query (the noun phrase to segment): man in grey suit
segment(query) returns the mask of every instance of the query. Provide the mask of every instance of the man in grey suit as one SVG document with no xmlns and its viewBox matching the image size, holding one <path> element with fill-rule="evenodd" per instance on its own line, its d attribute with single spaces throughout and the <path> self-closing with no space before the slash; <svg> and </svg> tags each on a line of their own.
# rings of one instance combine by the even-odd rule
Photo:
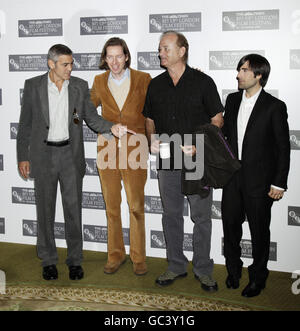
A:
<svg viewBox="0 0 300 331">
<path fill-rule="evenodd" d="M 42 261 L 44 279 L 48 280 L 59 278 L 56 266 L 58 259 L 54 235 L 54 227 L 57 186 L 59 181 L 61 192 L 66 230 L 66 239 L 68 250 L 66 263 L 69 268 L 70 279 L 81 279 L 84 274 L 81 264 L 82 258 L 82 230 L 81 217 L 82 183 L 85 172 L 85 163 L 82 124 L 84 120 L 94 131 L 102 133 L 111 133 L 118 137 L 122 136 L 127 131 L 124 126 L 106 121 L 99 115 L 90 100 L 87 81 L 71 76 L 73 62 L 72 51 L 65 45 L 58 44 L 51 47 L 48 53 L 48 62 L 49 72 L 25 81 L 22 105 L 17 138 L 17 150 L 18 166 L 21 176 L 26 179 L 30 176 L 35 179 L 35 189 L 38 227 L 37 244 L 37 250 L 38 256 Z"/>
</svg>

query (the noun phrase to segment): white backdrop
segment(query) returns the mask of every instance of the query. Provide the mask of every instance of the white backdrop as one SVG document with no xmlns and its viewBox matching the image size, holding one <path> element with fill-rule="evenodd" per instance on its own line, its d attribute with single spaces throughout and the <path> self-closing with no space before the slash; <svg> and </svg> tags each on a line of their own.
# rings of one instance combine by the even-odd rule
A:
<svg viewBox="0 0 300 331">
<path fill-rule="evenodd" d="M 51 45 L 63 42 L 73 50 L 75 59 L 73 75 L 87 80 L 91 86 L 95 75 L 101 73 L 97 68 L 99 55 L 106 40 L 116 35 L 126 40 L 132 54 L 132 67 L 147 71 L 153 77 L 161 73 L 157 56 L 158 41 L 161 31 L 171 29 L 182 31 L 186 36 L 190 45 L 189 65 L 200 68 L 215 80 L 221 97 L 225 100 L 226 94 L 237 89 L 235 68 L 238 60 L 245 54 L 256 51 L 266 56 L 272 67 L 271 75 L 266 90 L 286 102 L 288 108 L 291 143 L 291 166 L 288 184 L 289 188 L 283 200 L 274 204 L 272 211 L 270 269 L 291 272 L 300 268 L 300 203 L 299 199 L 300 133 L 299 95 L 300 67 L 300 0 L 254 0 L 247 2 L 232 0 L 163 0 L 116 0 L 112 2 L 99 1 L 59 0 L 46 1 L 38 0 L 1 0 L 0 9 L 0 172 L 0 241 L 30 244 L 36 244 L 36 213 L 34 201 L 33 181 L 23 181 L 17 172 L 16 155 L 16 136 L 20 110 L 20 100 L 25 79 L 44 73 L 46 69 L 45 57 Z M 96 136 L 87 129 L 85 133 L 85 147 L 87 163 L 87 174 L 84 179 L 83 210 L 84 249 L 100 251 L 106 251 L 106 219 L 99 179 L 95 169 L 96 147 Z M 147 256 L 165 257 L 165 253 L 161 222 L 161 209 L 157 181 L 154 172 L 149 172 L 145 192 Z M 220 208 L 221 190 L 214 190 L 212 249 L 211 254 L 217 264 L 223 264 L 222 243 L 223 234 Z M 66 247 L 64 237 L 64 224 L 60 193 L 57 200 L 56 227 L 57 247 Z M 251 262 L 251 241 L 247 223 L 245 223 L 242 245 L 245 267 Z M 193 224 L 185 215 L 185 249 L 187 257 L 191 259 L 191 236 Z M 127 242 L 129 222 L 126 198 L 123 190 L 122 210 L 124 234 Z"/>
</svg>

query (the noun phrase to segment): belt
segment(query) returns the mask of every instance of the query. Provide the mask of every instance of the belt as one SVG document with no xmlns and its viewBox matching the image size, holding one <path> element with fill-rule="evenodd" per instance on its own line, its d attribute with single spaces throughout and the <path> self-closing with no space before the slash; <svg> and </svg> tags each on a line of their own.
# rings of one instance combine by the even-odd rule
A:
<svg viewBox="0 0 300 331">
<path fill-rule="evenodd" d="M 61 147 L 64 146 L 68 145 L 70 142 L 69 140 L 66 140 L 57 142 L 51 141 L 47 141 L 46 145 L 47 144 L 49 146 Z"/>
</svg>

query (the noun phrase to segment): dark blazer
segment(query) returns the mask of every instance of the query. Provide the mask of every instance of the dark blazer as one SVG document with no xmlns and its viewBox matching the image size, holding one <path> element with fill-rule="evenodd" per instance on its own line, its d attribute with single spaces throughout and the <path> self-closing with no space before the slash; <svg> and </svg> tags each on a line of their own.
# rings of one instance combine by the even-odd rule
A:
<svg viewBox="0 0 300 331">
<path fill-rule="evenodd" d="M 48 135 L 49 125 L 48 79 L 48 72 L 46 74 L 29 79 L 25 81 L 17 139 L 17 156 L 18 162 L 25 161 L 30 161 L 30 176 L 34 177 L 40 170 L 46 166 L 48 149 L 46 144 Z M 86 81 L 76 77 L 71 77 L 69 81 L 68 91 L 69 97 L 69 137 L 73 155 L 73 160 L 81 176 L 84 176 L 86 165 L 84 155 L 83 132 L 82 125 L 84 120 L 95 132 L 108 133 L 113 124 L 105 120 L 98 114 L 96 109 L 90 100 L 88 85 Z M 73 119 L 73 114 L 75 110 L 79 118 L 79 123 L 75 123 Z"/>
<path fill-rule="evenodd" d="M 264 196 L 269 192 L 271 184 L 282 188 L 287 189 L 287 180 L 290 162 L 290 152 L 289 129 L 287 118 L 287 109 L 285 103 L 262 90 L 255 104 L 248 122 L 243 141 L 242 156 L 242 175 L 244 188 L 249 195 L 255 197 L 260 197 Z M 223 132 L 231 147 L 236 156 L 238 155 L 237 128 L 237 120 L 239 109 L 242 99 L 242 91 L 228 95 L 225 107 L 224 123 Z"/>
<path fill-rule="evenodd" d="M 196 145 L 195 136 L 197 134 L 203 135 L 204 141 L 204 166 L 203 177 L 198 180 L 186 180 L 186 173 L 193 173 L 195 170 L 189 171 L 183 167 L 182 172 L 182 194 L 199 194 L 203 199 L 210 193 L 210 187 L 215 188 L 222 188 L 227 184 L 234 173 L 241 167 L 240 163 L 233 154 L 229 145 L 226 141 L 221 131 L 217 126 L 210 124 L 206 124 L 199 127 L 193 136 L 193 145 Z"/>
</svg>

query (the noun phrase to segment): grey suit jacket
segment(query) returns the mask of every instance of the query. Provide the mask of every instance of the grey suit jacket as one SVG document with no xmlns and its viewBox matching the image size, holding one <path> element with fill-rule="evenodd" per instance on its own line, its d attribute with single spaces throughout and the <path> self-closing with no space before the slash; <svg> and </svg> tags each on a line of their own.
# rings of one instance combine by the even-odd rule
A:
<svg viewBox="0 0 300 331">
<path fill-rule="evenodd" d="M 34 178 L 38 174 L 42 172 L 41 170 L 47 168 L 48 158 L 47 140 L 49 127 L 48 77 L 48 73 L 29 79 L 25 81 L 17 138 L 17 158 L 18 162 L 25 161 L 30 161 L 30 177 Z M 84 120 L 90 128 L 99 133 L 109 133 L 113 124 L 99 116 L 96 109 L 90 100 L 90 97 L 87 82 L 77 77 L 71 77 L 68 85 L 69 101 L 69 134 L 70 142 L 73 154 L 73 161 L 82 177 L 85 173 L 85 163 L 82 125 Z M 75 108 L 79 119 L 79 124 L 74 123 L 73 115 Z"/>
</svg>

